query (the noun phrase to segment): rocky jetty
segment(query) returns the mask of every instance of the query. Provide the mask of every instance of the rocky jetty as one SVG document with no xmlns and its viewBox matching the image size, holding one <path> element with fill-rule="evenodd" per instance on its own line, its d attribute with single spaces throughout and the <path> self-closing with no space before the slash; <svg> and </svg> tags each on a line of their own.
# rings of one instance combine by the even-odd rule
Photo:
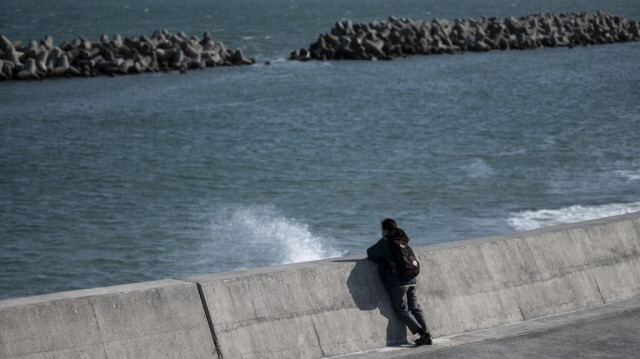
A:
<svg viewBox="0 0 640 359">
<path fill-rule="evenodd" d="M 86 77 L 104 75 L 133 74 L 146 72 L 169 71 L 175 70 L 185 72 L 190 69 L 202 69 L 206 67 L 246 65 L 253 64 L 256 60 L 244 56 L 241 49 L 230 50 L 222 42 L 215 42 L 209 33 L 204 33 L 202 40 L 195 36 L 190 37 L 183 33 L 172 34 L 166 30 L 154 32 L 151 37 L 143 36 L 139 38 L 116 36 L 112 39 L 107 35 L 102 35 L 99 41 L 90 41 L 83 37 L 78 37 L 70 42 L 64 42 L 55 47 L 52 36 L 47 36 L 39 42 L 33 40 L 26 46 L 19 42 L 13 42 L 0 33 L 0 80 L 27 79 L 37 79 L 62 76 L 71 77 L 79 76 Z"/>
<path fill-rule="evenodd" d="M 487 18 L 447 20 L 419 21 L 390 17 L 387 21 L 355 24 L 348 20 L 337 22 L 329 34 L 323 34 L 307 49 L 292 52 L 290 56 L 291 60 L 338 60 L 343 59 L 366 60 L 385 60 L 412 55 L 449 54 L 470 51 L 477 52 L 495 50 L 524 49 L 616 43 L 619 42 L 640 41 L 640 29 L 638 23 L 613 14 L 599 12 L 595 14 L 582 13 L 578 14 L 555 14 L 549 13 L 529 15 L 518 18 L 511 17 L 503 19 Z"/>
</svg>

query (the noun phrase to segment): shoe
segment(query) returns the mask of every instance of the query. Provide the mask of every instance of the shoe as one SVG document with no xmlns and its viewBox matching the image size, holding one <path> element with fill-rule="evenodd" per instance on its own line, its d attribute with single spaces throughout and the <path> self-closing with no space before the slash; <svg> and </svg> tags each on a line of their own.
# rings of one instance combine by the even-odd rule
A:
<svg viewBox="0 0 640 359">
<path fill-rule="evenodd" d="M 430 334 L 431 333 L 427 332 L 421 336 L 415 342 L 415 343 L 417 346 L 428 345 L 432 345 L 433 343 L 433 339 Z"/>
</svg>

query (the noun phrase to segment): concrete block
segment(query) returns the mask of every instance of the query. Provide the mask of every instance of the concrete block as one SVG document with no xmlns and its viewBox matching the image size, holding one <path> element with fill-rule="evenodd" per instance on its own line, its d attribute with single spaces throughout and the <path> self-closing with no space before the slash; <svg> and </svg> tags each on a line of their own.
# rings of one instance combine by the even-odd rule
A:
<svg viewBox="0 0 640 359">
<path fill-rule="evenodd" d="M 584 250 L 590 263 L 595 266 L 606 265 L 612 261 L 617 261 L 625 257 L 640 254 L 640 219 L 611 223 L 604 223 L 601 225 L 590 227 L 582 237 L 584 245 Z"/>
<path fill-rule="evenodd" d="M 434 334 L 438 336 L 469 331 L 504 324 L 520 318 L 517 302 L 494 279 L 492 271 L 489 269 L 491 265 L 486 259 L 482 248 L 478 246 L 467 246 L 463 247 L 431 252 L 418 252 L 418 258 L 421 263 L 421 274 L 418 278 L 418 292 L 422 300 L 420 302 L 427 317 L 427 321 Z"/>
<path fill-rule="evenodd" d="M 129 358 L 133 359 L 142 358 L 167 359 L 174 358 L 218 358 L 218 356 L 208 327 L 206 328 L 200 328 L 188 329 L 138 337 L 129 337 L 108 342 L 103 343 L 104 351 L 107 358 Z"/>
<path fill-rule="evenodd" d="M 47 357 L 161 358 L 178 357 L 213 358 L 217 355 L 197 287 L 192 283 L 170 280 L 160 281 L 78 291 L 0 301 L 0 358 L 25 357 L 39 353 Z"/>
<path fill-rule="evenodd" d="M 72 300 L 49 301 L 44 295 L 39 303 L 21 305 L 20 300 L 0 301 L 0 358 L 17 357 L 31 353 L 38 353 L 58 350 L 73 347 L 80 347 L 100 343 L 99 329 L 93 312 L 93 308 L 88 298 L 82 297 Z"/>
<path fill-rule="evenodd" d="M 600 291 L 604 302 L 609 303 L 616 302 L 633 298 L 640 296 L 640 256 L 628 257 L 625 261 L 608 266 L 604 266 L 593 269 L 594 278 Z"/>
<path fill-rule="evenodd" d="M 317 335 L 323 357 L 329 357 L 347 353 L 359 352 L 364 348 L 373 348 L 406 342 L 407 331 L 404 325 L 397 319 L 388 299 L 381 307 L 371 310 L 363 311 L 357 308 L 346 309 L 328 313 L 319 313 L 313 316 L 313 322 Z"/>
<path fill-rule="evenodd" d="M 222 344 L 222 357 L 235 358 L 318 358 L 323 357 L 313 326 L 311 316 L 302 316 L 300 317 L 260 319 L 243 324 L 232 329 L 228 327 L 219 331 L 216 329 L 217 338 Z"/>
<path fill-rule="evenodd" d="M 387 293 L 378 277 L 376 265 L 361 257 L 354 257 L 332 263 L 328 261 L 309 264 L 296 270 L 284 270 L 276 268 L 259 274 L 230 278 L 220 275 L 193 277 L 188 279 L 201 285 L 223 357 L 240 358 L 256 357 L 301 358 L 316 358 L 375 348 L 406 340 L 406 330 L 393 313 Z"/>
<path fill-rule="evenodd" d="M 604 304 L 596 283 L 589 270 L 581 272 L 571 273 L 559 277 L 551 278 L 547 280 L 516 288 L 516 296 L 518 299 L 519 307 L 522 312 L 522 320 L 526 320 L 593 307 Z"/>
<path fill-rule="evenodd" d="M 428 292 L 420 296 L 420 303 L 425 314 L 430 331 L 437 337 L 482 329 L 520 321 L 523 319 L 515 297 L 507 291 L 494 291 L 463 296 L 437 297 L 430 297 Z"/>
<path fill-rule="evenodd" d="M 601 225 L 590 227 L 583 239 L 585 253 L 593 270 L 593 274 L 604 301 L 608 303 L 629 299 L 640 295 L 640 218 L 627 217 L 628 221 L 606 222 Z"/>
</svg>

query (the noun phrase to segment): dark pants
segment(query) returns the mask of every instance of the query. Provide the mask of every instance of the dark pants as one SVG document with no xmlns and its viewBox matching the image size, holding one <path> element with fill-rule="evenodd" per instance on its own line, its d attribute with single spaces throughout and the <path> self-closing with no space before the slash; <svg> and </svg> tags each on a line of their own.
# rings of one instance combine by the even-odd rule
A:
<svg viewBox="0 0 640 359">
<path fill-rule="evenodd" d="M 393 306 L 396 312 L 407 326 L 412 333 L 415 334 L 421 330 L 428 331 L 427 325 L 422 311 L 417 301 L 416 292 L 416 285 L 410 285 L 408 286 L 402 286 L 390 290 L 390 294 Z"/>
</svg>

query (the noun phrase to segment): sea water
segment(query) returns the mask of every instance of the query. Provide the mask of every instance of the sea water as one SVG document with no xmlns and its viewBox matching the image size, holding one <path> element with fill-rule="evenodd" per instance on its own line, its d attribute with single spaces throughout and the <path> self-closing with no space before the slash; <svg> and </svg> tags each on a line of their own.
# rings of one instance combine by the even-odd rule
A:
<svg viewBox="0 0 640 359">
<path fill-rule="evenodd" d="M 418 57 L 376 62 L 287 62 L 289 51 L 307 46 L 340 19 L 359 21 L 384 20 L 390 15 L 415 19 L 518 16 L 538 12 L 573 12 L 605 10 L 640 21 L 640 8 L 634 0 L 610 2 L 432 1 L 331 0 L 195 1 L 157 1 L 23 1 L 4 4 L 0 17 L 0 33 L 25 43 L 52 34 L 56 43 L 81 35 L 96 40 L 102 33 L 141 36 L 162 28 L 194 35 L 211 32 L 216 39 L 257 59 L 255 66 L 130 76 L 0 83 L 0 298 L 6 298 L 320 259 L 362 253 L 380 237 L 379 221 L 394 216 L 416 246 L 525 230 L 640 210 L 640 43 Z"/>
</svg>

